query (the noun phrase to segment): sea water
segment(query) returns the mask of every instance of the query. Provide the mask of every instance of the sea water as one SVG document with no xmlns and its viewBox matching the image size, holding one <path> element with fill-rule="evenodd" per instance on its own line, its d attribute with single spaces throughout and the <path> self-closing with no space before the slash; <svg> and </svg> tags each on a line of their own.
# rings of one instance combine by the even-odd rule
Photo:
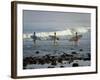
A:
<svg viewBox="0 0 100 80">
<path fill-rule="evenodd" d="M 56 41 L 55 45 L 53 40 L 36 40 L 36 41 L 35 45 L 33 41 L 31 38 L 25 39 L 23 39 L 23 58 L 25 59 L 27 57 L 32 57 L 43 58 L 43 56 L 47 55 L 54 56 L 58 57 L 58 58 L 62 56 L 60 55 L 67 54 L 72 54 L 72 52 L 76 52 L 78 54 L 75 56 L 79 56 L 79 54 L 82 59 L 87 58 L 88 58 L 88 55 L 86 54 L 90 54 L 91 56 L 91 41 L 89 37 L 85 38 L 84 37 L 82 38 L 78 41 L 78 44 L 74 44 L 76 43 L 72 41 L 67 40 L 69 39 L 56 40 Z M 86 61 L 82 60 L 75 60 L 69 64 L 69 62 L 68 61 L 64 61 L 63 60 L 64 64 L 58 63 L 54 66 L 53 67 L 56 68 L 63 66 L 64 67 L 72 67 L 73 63 L 78 63 L 80 67 L 81 66 L 90 66 L 91 64 L 90 65 L 91 61 L 89 60 L 84 60 Z M 47 64 L 46 62 L 44 65 L 38 64 L 27 64 L 27 66 L 25 66 L 25 69 L 36 69 L 43 68 L 47 68 L 51 66 L 52 67 L 52 66 L 51 63 Z M 38 51 L 38 55 L 37 53 Z"/>
<path fill-rule="evenodd" d="M 36 44 L 34 44 L 32 39 L 24 39 L 23 42 L 23 56 L 26 57 L 34 55 L 36 56 L 38 54 L 35 54 L 35 51 L 40 51 L 40 54 L 41 56 L 45 54 L 49 54 L 49 53 L 53 55 L 57 54 L 56 53 L 60 54 L 62 52 L 70 54 L 71 51 L 75 51 L 78 52 L 81 48 L 82 50 L 82 52 L 83 54 L 90 53 L 90 41 L 89 40 L 85 40 L 84 38 L 84 40 L 80 40 L 78 44 L 76 45 L 74 45 L 74 42 L 71 42 L 67 40 L 61 40 L 57 41 L 55 45 L 54 44 L 53 40 L 36 40 Z"/>
</svg>

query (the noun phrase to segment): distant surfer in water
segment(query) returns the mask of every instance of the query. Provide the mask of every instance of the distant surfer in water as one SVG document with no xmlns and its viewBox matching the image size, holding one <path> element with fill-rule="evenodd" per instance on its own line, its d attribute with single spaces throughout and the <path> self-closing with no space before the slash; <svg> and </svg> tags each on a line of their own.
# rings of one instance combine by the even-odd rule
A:
<svg viewBox="0 0 100 80">
<path fill-rule="evenodd" d="M 60 39 L 56 36 L 56 32 L 54 32 L 54 45 L 57 45 L 57 40 L 58 40 Z"/>
<path fill-rule="evenodd" d="M 37 36 L 36 38 L 36 33 L 34 31 L 34 34 L 30 37 L 33 39 L 33 43 L 36 44 Z"/>
<path fill-rule="evenodd" d="M 54 32 L 54 45 L 56 45 L 56 32 Z"/>
<path fill-rule="evenodd" d="M 70 39 L 69 40 L 69 41 L 73 41 L 74 43 L 74 45 L 78 46 L 79 41 L 82 36 L 83 35 L 78 35 L 77 31 L 75 34 L 75 36 L 74 36 Z"/>
</svg>

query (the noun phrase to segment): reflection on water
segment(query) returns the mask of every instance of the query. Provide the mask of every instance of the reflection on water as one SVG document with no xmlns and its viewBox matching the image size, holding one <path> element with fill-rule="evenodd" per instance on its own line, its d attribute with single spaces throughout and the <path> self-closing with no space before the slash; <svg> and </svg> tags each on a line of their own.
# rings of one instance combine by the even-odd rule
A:
<svg viewBox="0 0 100 80">
<path fill-rule="evenodd" d="M 90 66 L 91 55 L 89 54 L 91 54 L 90 51 L 90 44 L 89 40 L 80 40 L 79 45 L 74 45 L 70 42 L 66 40 L 61 40 L 56 43 L 56 45 L 53 44 L 53 41 L 47 40 L 43 41 L 37 40 L 35 45 L 34 43 L 33 45 L 33 41 L 28 39 L 24 39 L 23 46 L 23 58 L 24 56 L 23 63 L 23 69 L 30 69 L 45 68 L 50 68 L 65 67 L 80 66 Z"/>
<path fill-rule="evenodd" d="M 60 51 L 64 52 L 77 51 L 80 49 L 83 49 L 85 53 L 89 53 L 90 51 L 90 44 L 89 40 L 82 40 L 80 41 L 78 47 L 77 45 L 73 45 L 72 42 L 70 42 L 66 40 L 64 40 L 58 41 L 56 45 L 53 44 L 53 41 L 48 40 L 50 41 L 37 41 L 35 45 L 34 45 L 32 40 L 24 39 L 23 46 L 23 52 L 24 58 L 26 56 L 30 56 L 34 54 L 34 51 L 38 50 L 43 51 L 50 52 L 54 53 L 55 51 L 60 52 L 58 51 L 62 52 Z"/>
</svg>

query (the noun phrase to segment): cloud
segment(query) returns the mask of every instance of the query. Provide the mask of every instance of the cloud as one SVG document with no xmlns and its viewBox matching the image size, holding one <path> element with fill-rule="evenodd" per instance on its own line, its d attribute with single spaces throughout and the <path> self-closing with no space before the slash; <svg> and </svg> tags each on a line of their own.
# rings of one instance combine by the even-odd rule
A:
<svg viewBox="0 0 100 80">
<path fill-rule="evenodd" d="M 48 32 L 57 31 L 61 31 L 66 30 L 70 28 L 75 28 L 83 26 L 86 27 L 90 27 L 90 16 L 92 16 L 88 13 L 77 13 L 67 12 L 63 12 L 47 11 L 38 11 L 24 10 L 23 13 L 24 14 L 23 17 L 23 32 L 25 33 L 40 32 Z M 79 29 L 78 31 L 80 31 Z"/>
</svg>

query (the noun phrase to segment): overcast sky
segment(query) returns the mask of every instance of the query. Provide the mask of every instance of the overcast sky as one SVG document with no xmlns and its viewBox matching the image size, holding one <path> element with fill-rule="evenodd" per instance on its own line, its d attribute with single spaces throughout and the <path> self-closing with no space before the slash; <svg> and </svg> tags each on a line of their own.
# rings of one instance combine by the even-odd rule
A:
<svg viewBox="0 0 100 80">
<path fill-rule="evenodd" d="M 78 13 L 64 12 L 44 11 L 38 11 L 24 10 L 23 13 L 23 26 L 24 24 L 23 28 L 23 32 L 26 33 L 41 32 L 45 32 L 60 31 L 65 30 L 69 28 L 70 28 L 85 27 L 83 28 L 87 27 L 90 27 L 90 19 L 91 21 L 90 16 L 90 14 L 88 13 Z"/>
</svg>

